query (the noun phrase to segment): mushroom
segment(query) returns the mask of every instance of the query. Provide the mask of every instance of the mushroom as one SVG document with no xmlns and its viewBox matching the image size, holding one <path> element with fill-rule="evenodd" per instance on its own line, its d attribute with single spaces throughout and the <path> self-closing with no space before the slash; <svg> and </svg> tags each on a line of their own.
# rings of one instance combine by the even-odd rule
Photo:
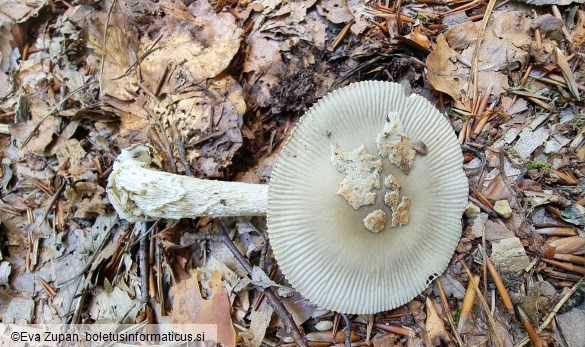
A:
<svg viewBox="0 0 585 347">
<path fill-rule="evenodd" d="M 468 184 L 462 168 L 463 159 L 460 147 L 449 123 L 426 99 L 417 95 L 406 96 L 399 84 L 370 81 L 353 84 L 330 93 L 318 102 L 304 115 L 282 151 L 273 169 L 269 186 L 239 183 L 207 181 L 163 173 L 159 176 L 151 175 L 147 164 L 152 161 L 130 153 L 116 162 L 109 182 L 108 195 L 122 218 L 137 220 L 157 218 L 190 218 L 201 215 L 267 215 L 269 237 L 277 261 L 290 284 L 311 302 L 328 309 L 345 313 L 374 313 L 398 307 L 412 299 L 446 268 L 461 235 L 461 216 L 467 202 Z M 392 142 L 403 155 L 394 155 L 391 162 Z M 154 193 L 158 198 L 145 200 L 142 196 Z"/>
<path fill-rule="evenodd" d="M 468 199 L 468 182 L 462 168 L 463 158 L 456 136 L 449 123 L 427 100 L 418 95 L 406 96 L 399 84 L 370 81 L 353 84 L 326 95 L 304 115 L 274 165 L 269 186 L 267 222 L 271 245 L 276 259 L 288 282 L 311 302 L 334 311 L 359 314 L 374 313 L 398 307 L 412 299 L 446 268 L 459 240 L 461 232 L 461 217 Z M 382 158 L 382 167 L 367 164 L 362 177 L 365 187 L 364 196 L 375 193 L 374 204 L 361 205 L 357 210 L 344 196 L 337 194 L 342 183 L 357 171 L 343 172 L 331 161 L 332 149 L 345 153 L 362 152 L 368 164 L 376 161 L 366 155 Z M 370 227 L 380 224 L 378 209 L 393 217 L 392 223 L 386 222 L 383 229 L 372 232 L 364 223 L 364 218 Z M 400 197 L 388 198 L 395 201 L 393 207 L 385 203 L 386 193 L 397 192 Z M 376 170 L 383 185 L 372 184 L 370 177 Z"/>
<path fill-rule="evenodd" d="M 162 168 L 160 155 L 150 145 L 138 144 L 123 150 L 116 160 L 108 180 L 107 192 L 109 200 L 121 218 L 134 222 L 163 218 L 170 219 L 195 218 L 202 216 L 222 217 L 231 216 L 246 216 L 265 215 L 267 208 L 267 195 L 268 187 L 263 185 L 207 180 L 172 174 L 156 170 Z"/>
</svg>

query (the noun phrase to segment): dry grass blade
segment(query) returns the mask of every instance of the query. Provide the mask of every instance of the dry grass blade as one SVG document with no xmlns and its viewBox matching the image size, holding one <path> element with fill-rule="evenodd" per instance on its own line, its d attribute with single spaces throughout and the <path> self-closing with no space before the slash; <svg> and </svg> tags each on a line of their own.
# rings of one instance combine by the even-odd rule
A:
<svg viewBox="0 0 585 347">
<path fill-rule="evenodd" d="M 470 186 L 470 189 L 475 196 L 486 206 L 490 209 L 493 210 L 493 204 L 476 188 L 472 186 Z"/>
<path fill-rule="evenodd" d="M 575 96 L 578 101 L 580 101 L 579 91 L 577 85 L 570 67 L 562 51 L 557 47 L 555 47 L 555 51 L 556 55 L 557 63 L 567 84 L 571 93 Z"/>
<path fill-rule="evenodd" d="M 581 278 L 580 276 L 573 274 L 565 273 L 563 272 L 555 271 L 549 268 L 547 268 L 543 270 L 547 276 L 558 279 L 576 282 Z"/>
<path fill-rule="evenodd" d="M 559 9 L 558 9 L 557 5 L 554 5 L 554 3 L 551 7 L 553 14 L 555 17 L 563 21 L 563 25 L 562 25 L 561 29 L 566 40 L 570 43 L 573 41 L 572 38 L 572 37 L 567 28 L 565 24 Z"/>
<path fill-rule="evenodd" d="M 483 39 L 485 35 L 486 29 L 492 12 L 496 3 L 496 0 L 489 0 L 482 20 L 482 24 L 479 32 L 473 57 L 470 80 L 471 80 L 474 89 L 473 96 L 473 100 L 476 101 L 477 99 L 478 77 L 479 55 L 480 50 Z"/>
<path fill-rule="evenodd" d="M 571 172 L 563 172 L 552 168 L 548 168 L 547 171 L 557 177 L 557 182 L 561 184 L 568 185 L 576 185 L 580 182 L 579 181 Z"/>
<path fill-rule="evenodd" d="M 521 90 L 512 88 L 511 87 L 508 91 L 514 94 L 515 94 L 532 98 L 547 101 L 552 101 L 549 98 L 539 95 L 526 91 Z"/>
<path fill-rule="evenodd" d="M 46 281 L 40 277 L 36 276 L 35 276 L 36 278 L 41 284 L 49 296 L 54 297 L 58 294 L 57 293 L 53 287 Z"/>
<path fill-rule="evenodd" d="M 560 76 L 551 73 L 544 77 L 536 78 L 543 81 L 547 81 L 559 83 L 566 88 L 566 84 L 564 78 Z M 585 91 L 585 86 L 581 85 L 583 84 L 576 83 L 577 87 L 577 89 L 581 91 Z"/>
</svg>

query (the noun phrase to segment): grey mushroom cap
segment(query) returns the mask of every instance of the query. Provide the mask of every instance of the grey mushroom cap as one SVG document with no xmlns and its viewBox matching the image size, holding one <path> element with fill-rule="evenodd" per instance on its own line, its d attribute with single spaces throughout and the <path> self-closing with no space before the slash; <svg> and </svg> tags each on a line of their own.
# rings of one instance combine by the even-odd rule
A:
<svg viewBox="0 0 585 347">
<path fill-rule="evenodd" d="M 290 284 L 308 300 L 322 307 L 343 313 L 368 314 L 392 309 L 406 303 L 424 290 L 431 281 L 444 271 L 450 260 L 461 234 L 461 217 L 468 198 L 468 182 L 462 168 L 463 156 L 454 132 L 449 123 L 427 100 L 418 95 L 406 96 L 400 85 L 388 82 L 370 81 L 355 83 L 330 93 L 314 105 L 302 118 L 284 148 L 273 170 L 269 186 L 267 219 L 270 241 L 277 261 Z M 377 155 L 376 137 L 384 127 L 386 116 L 391 112 L 397 112 L 405 134 L 415 141 L 422 141 L 428 150 L 427 156 L 417 156 L 408 176 L 385 158 L 380 176 L 383 180 L 389 173 L 398 179 L 402 193 L 410 198 L 410 216 L 408 224 L 393 228 L 387 222 L 384 229 L 377 234 L 364 229 L 363 220 L 371 212 L 384 207 L 384 187 L 378 188 L 375 204 L 353 209 L 337 192 L 344 177 L 331 163 L 331 145 L 335 145 L 346 151 L 351 151 L 364 145 L 368 153 Z"/>
</svg>

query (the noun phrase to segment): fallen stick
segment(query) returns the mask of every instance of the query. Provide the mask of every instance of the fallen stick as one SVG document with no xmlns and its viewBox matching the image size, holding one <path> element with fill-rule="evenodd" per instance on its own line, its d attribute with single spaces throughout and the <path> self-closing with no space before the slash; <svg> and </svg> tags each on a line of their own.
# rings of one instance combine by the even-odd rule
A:
<svg viewBox="0 0 585 347">
<path fill-rule="evenodd" d="M 108 179 L 107 193 L 109 199 L 121 218 L 133 222 L 153 220 L 160 218 L 171 219 L 194 218 L 202 216 L 218 217 L 266 215 L 268 189 L 267 185 L 207 180 L 173 174 L 155 169 L 162 167 L 160 157 L 153 148 L 147 145 L 137 144 L 122 151 L 113 166 L 113 170 Z"/>
</svg>

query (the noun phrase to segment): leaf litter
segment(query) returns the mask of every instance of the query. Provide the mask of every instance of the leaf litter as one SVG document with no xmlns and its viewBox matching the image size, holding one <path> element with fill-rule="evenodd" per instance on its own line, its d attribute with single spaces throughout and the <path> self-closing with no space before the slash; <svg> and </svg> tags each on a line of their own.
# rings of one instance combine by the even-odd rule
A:
<svg viewBox="0 0 585 347">
<path fill-rule="evenodd" d="M 330 90 L 358 80 L 375 79 L 398 81 L 409 91 L 421 93 L 443 111 L 459 134 L 471 189 L 462 237 L 447 272 L 408 305 L 370 317 L 349 316 L 351 341 L 378 346 L 410 345 L 463 345 L 487 345 L 489 341 L 518 346 L 530 341 L 524 327 L 505 309 L 490 276 L 483 278 L 484 256 L 492 260 L 515 306 L 523 309 L 541 340 L 550 345 L 582 346 L 584 339 L 575 330 L 575 322 L 585 313 L 577 299 L 582 292 L 584 223 L 583 176 L 585 172 L 582 53 L 585 14 L 573 1 L 533 2 L 524 7 L 506 3 L 487 16 L 479 2 L 422 2 L 396 3 L 328 0 L 300 1 L 259 0 L 255 1 L 136 2 L 122 1 L 80 5 L 61 2 L 3 2 L 0 7 L 0 141 L 3 149 L 0 187 L 1 269 L 0 311 L 5 319 L 56 323 L 68 316 L 78 323 L 126 318 L 129 322 L 213 322 L 221 325 L 219 340 L 226 345 L 291 344 L 291 327 L 268 303 L 264 291 L 274 290 L 308 339 L 329 345 L 345 341 L 343 316 L 314 306 L 289 287 L 271 253 L 263 219 L 225 221 L 237 247 L 256 272 L 250 275 L 216 234 L 208 217 L 193 221 L 162 221 L 150 227 L 118 220 L 103 189 L 118 151 L 136 142 L 149 142 L 164 155 L 164 170 L 197 176 L 266 183 L 278 154 L 303 111 Z M 492 314 L 475 304 L 461 332 L 453 331 L 470 279 L 461 264 L 462 259 L 480 279 L 479 286 L 495 304 Z M 485 34 L 476 50 L 482 19 L 487 20 Z M 557 330 L 550 329 L 552 318 L 557 318 Z M 148 257 L 140 259 L 138 249 L 146 250 Z M 507 201 L 509 208 L 504 214 L 501 201 Z M 477 57 L 477 78 L 472 67 Z"/>
</svg>

